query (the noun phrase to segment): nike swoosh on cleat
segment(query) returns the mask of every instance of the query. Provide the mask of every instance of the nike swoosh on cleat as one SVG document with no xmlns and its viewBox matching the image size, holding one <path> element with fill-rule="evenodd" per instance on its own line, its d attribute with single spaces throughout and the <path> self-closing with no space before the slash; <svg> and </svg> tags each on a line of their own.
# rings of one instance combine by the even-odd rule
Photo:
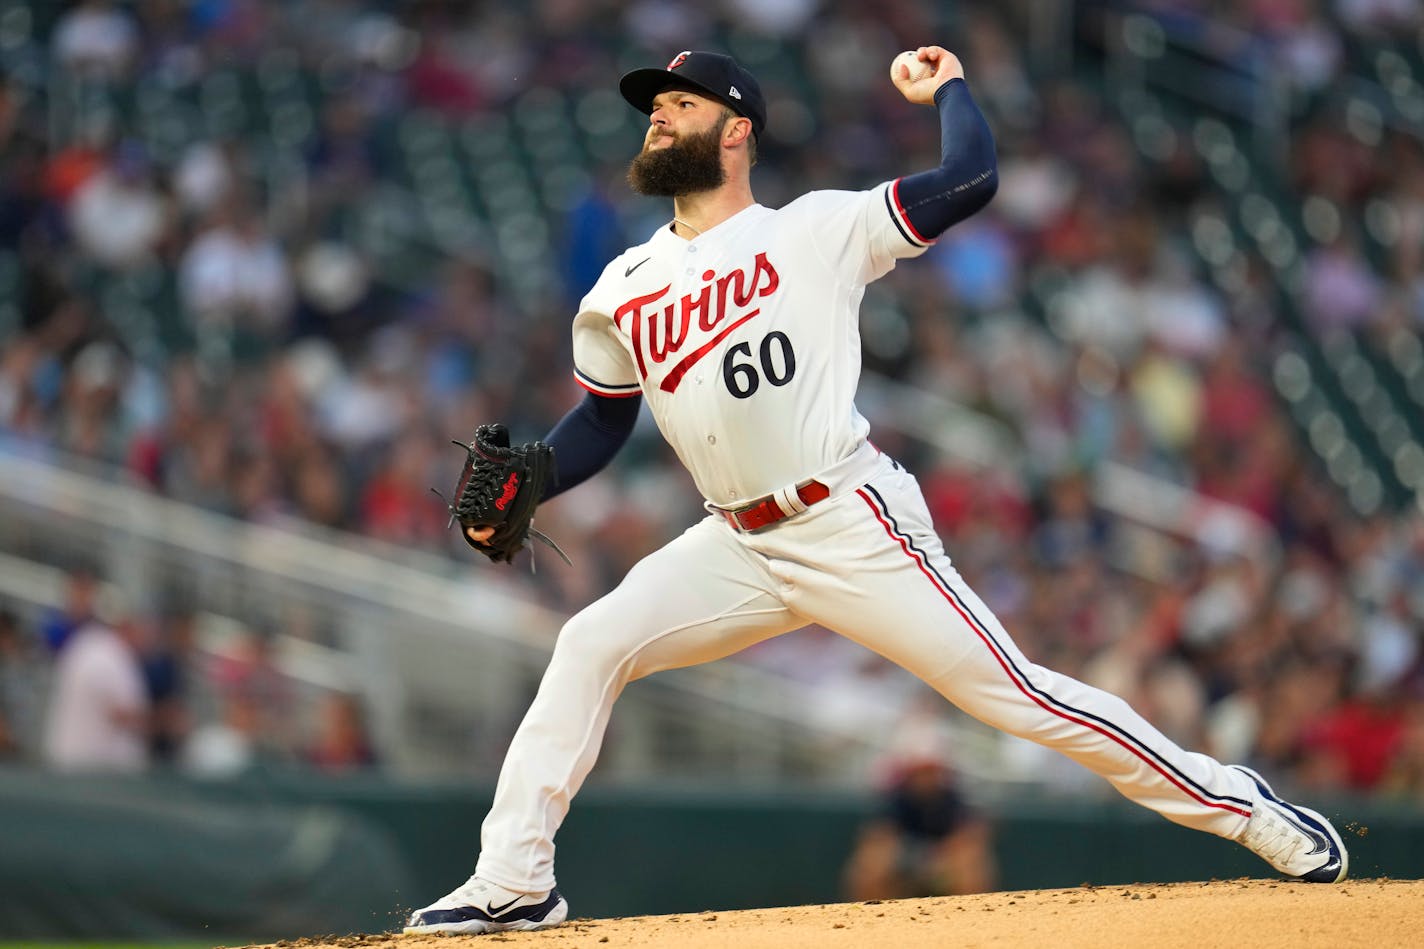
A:
<svg viewBox="0 0 1424 949">
<path fill-rule="evenodd" d="M 497 916 L 507 910 L 522 898 L 522 896 L 518 896 L 504 904 L 498 907 L 491 903 L 487 904 L 487 912 L 492 918 Z"/>
<path fill-rule="evenodd" d="M 1309 825 L 1301 814 L 1289 803 L 1277 799 L 1281 805 L 1287 820 L 1308 837 L 1312 842 L 1312 850 L 1308 852 L 1312 855 L 1329 852 L 1330 842 L 1327 836 Z"/>
<path fill-rule="evenodd" d="M 630 267 L 625 270 L 625 278 L 631 276 L 631 274 L 644 264 L 648 262 L 652 257 L 649 257 Z"/>
</svg>

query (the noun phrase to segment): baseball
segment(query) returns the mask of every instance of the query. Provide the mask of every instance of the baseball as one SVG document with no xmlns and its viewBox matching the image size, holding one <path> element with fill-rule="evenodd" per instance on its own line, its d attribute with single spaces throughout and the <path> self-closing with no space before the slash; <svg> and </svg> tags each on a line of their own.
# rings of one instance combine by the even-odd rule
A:
<svg viewBox="0 0 1424 949">
<path fill-rule="evenodd" d="M 901 53 L 892 61 L 891 72 L 892 79 L 900 79 L 899 68 L 902 64 L 908 67 L 910 81 L 917 81 L 929 77 L 933 71 L 932 65 L 919 60 L 915 51 L 906 51 Z"/>
</svg>

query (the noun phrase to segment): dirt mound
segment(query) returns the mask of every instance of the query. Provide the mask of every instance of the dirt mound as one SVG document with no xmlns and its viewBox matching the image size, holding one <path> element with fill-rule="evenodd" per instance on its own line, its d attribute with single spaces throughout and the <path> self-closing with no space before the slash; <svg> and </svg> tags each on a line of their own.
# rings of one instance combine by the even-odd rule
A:
<svg viewBox="0 0 1424 949">
<path fill-rule="evenodd" d="M 995 893 L 986 895 L 613 919 L 576 919 L 552 930 L 473 937 L 372 935 L 284 941 L 265 949 L 354 949 L 464 949 L 538 947 L 549 949 L 615 949 L 619 947 L 654 947 L 672 949 L 822 949 L 826 947 L 960 947 L 1051 946 L 1055 949 L 1111 949 L 1115 948 L 1200 949 L 1249 946 L 1253 949 L 1400 949 L 1424 945 L 1424 881 L 1353 880 L 1333 887 L 1245 879 L 1202 883 L 1082 887 L 1071 889 Z"/>
</svg>

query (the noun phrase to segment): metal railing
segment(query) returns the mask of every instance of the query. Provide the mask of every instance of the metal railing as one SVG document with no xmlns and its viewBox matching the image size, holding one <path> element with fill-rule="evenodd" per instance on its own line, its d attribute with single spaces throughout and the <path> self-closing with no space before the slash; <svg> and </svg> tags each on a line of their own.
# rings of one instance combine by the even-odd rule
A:
<svg viewBox="0 0 1424 949">
<path fill-rule="evenodd" d="M 0 599 L 33 609 L 59 604 L 64 565 L 82 558 L 131 604 L 144 608 L 174 597 L 201 605 L 209 630 L 230 631 L 259 620 L 272 628 L 283 672 L 315 689 L 339 687 L 362 695 L 375 741 L 392 769 L 407 776 L 457 773 L 493 776 L 507 740 L 536 686 L 564 615 L 533 602 L 493 571 L 339 532 L 247 523 L 157 497 L 137 487 L 65 468 L 54 461 L 0 452 Z M 859 783 L 895 726 L 897 709 L 864 707 L 859 721 L 839 725 L 809 721 L 812 686 L 736 661 L 667 672 L 631 685 L 619 703 L 599 773 L 608 778 L 715 775 L 720 781 L 798 779 L 831 783 Z M 970 773 L 991 766 L 965 762 Z"/>
</svg>

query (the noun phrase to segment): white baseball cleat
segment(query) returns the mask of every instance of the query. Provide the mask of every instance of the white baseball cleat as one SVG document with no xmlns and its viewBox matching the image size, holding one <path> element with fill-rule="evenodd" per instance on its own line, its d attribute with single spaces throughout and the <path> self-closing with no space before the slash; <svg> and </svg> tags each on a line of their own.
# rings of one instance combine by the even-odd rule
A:
<svg viewBox="0 0 1424 949">
<path fill-rule="evenodd" d="M 557 925 L 565 921 L 568 915 L 568 904 L 555 888 L 543 893 L 519 893 L 473 876 L 446 896 L 428 906 L 413 912 L 404 929 L 405 934 L 449 933 L 454 934 L 479 934 L 495 932 L 538 929 Z"/>
<path fill-rule="evenodd" d="M 1288 803 L 1277 796 L 1261 776 L 1245 766 L 1233 765 L 1231 767 L 1251 778 L 1261 795 L 1245 828 L 1237 840 L 1285 875 L 1298 881 L 1318 883 L 1336 883 L 1345 879 L 1348 872 L 1348 853 L 1338 833 L 1328 820 L 1313 810 Z"/>
</svg>

